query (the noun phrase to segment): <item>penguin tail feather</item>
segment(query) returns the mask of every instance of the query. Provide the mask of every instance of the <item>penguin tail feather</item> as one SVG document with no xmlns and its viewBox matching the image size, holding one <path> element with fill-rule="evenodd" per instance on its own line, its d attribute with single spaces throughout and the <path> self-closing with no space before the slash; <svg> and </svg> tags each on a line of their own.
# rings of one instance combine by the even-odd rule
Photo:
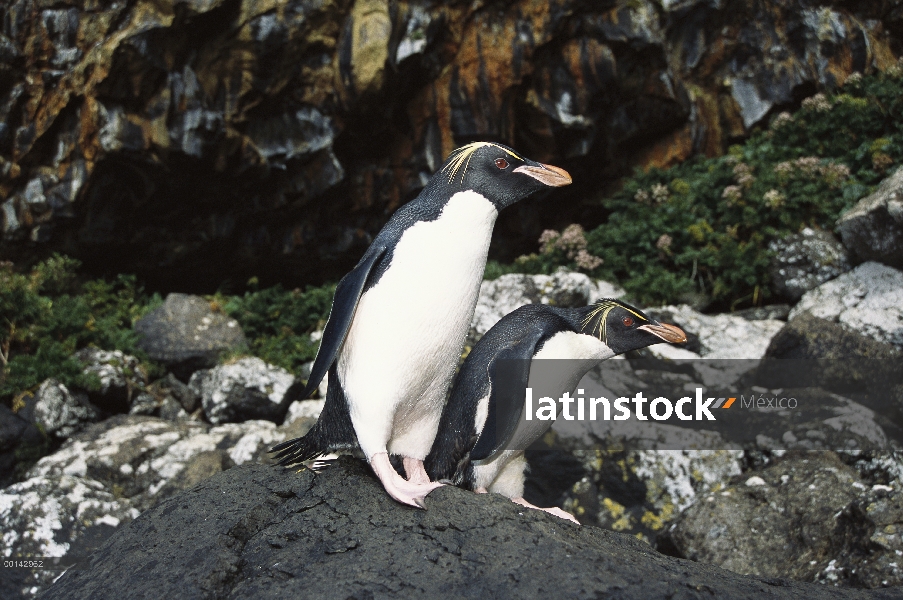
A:
<svg viewBox="0 0 903 600">
<path fill-rule="evenodd" d="M 268 452 L 275 455 L 274 458 L 279 465 L 286 466 L 296 465 L 319 457 L 327 453 L 320 442 L 316 425 L 310 432 L 304 436 L 283 442 L 272 447 Z M 313 467 L 314 471 L 319 468 Z"/>
</svg>

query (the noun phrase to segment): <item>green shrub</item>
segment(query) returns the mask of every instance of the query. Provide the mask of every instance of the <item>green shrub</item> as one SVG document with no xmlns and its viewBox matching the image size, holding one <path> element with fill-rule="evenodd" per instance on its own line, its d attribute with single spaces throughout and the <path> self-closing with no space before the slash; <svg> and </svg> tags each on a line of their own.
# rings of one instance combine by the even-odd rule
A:
<svg viewBox="0 0 903 600">
<path fill-rule="evenodd" d="M 0 266 L 0 399 L 7 400 L 27 390 L 32 390 L 46 378 L 53 377 L 66 384 L 92 389 L 97 383 L 95 378 L 83 376 L 81 366 L 72 355 L 79 349 L 90 346 L 111 350 L 117 349 L 141 357 L 145 356 L 136 346 L 137 338 L 132 328 L 133 322 L 161 301 L 159 297 L 145 295 L 133 276 L 120 276 L 112 282 L 101 280 L 80 282 L 76 272 L 81 265 L 77 260 L 56 255 L 36 266 L 29 274 L 16 273 L 8 262 Z"/>
<path fill-rule="evenodd" d="M 320 287 L 309 287 L 303 292 L 297 289 L 289 291 L 279 285 L 265 289 L 249 291 L 242 296 L 221 297 L 217 300 L 222 304 L 224 312 L 239 322 L 248 340 L 251 354 L 294 373 L 304 363 L 314 359 L 320 342 L 310 339 L 310 333 L 323 327 L 330 311 L 335 285 L 328 285 Z"/>
<path fill-rule="evenodd" d="M 712 159 L 694 159 L 665 170 L 636 171 L 616 194 L 599 200 L 609 213 L 607 222 L 586 234 L 586 253 L 601 258 L 603 263 L 590 271 L 592 275 L 621 283 L 636 300 L 648 304 L 689 300 L 703 296 L 722 309 L 760 303 L 770 296 L 768 243 L 808 226 L 832 229 L 837 218 L 891 172 L 903 160 L 903 79 L 898 69 L 887 74 L 851 77 L 837 94 L 810 97 L 794 115 L 783 113 L 774 118 L 769 129 L 756 132 L 745 144 L 732 147 L 726 156 Z M 547 251 L 548 241 L 540 240 L 541 253 L 518 258 L 512 265 L 489 264 L 486 275 L 497 276 L 506 272 L 553 272 L 558 266 L 581 267 L 573 257 Z"/>
</svg>

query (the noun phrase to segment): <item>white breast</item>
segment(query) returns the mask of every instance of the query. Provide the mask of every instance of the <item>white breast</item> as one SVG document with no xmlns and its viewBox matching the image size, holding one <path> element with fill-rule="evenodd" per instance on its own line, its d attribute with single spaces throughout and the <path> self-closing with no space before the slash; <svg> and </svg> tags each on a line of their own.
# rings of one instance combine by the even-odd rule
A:
<svg viewBox="0 0 903 600">
<path fill-rule="evenodd" d="M 418 223 L 405 231 L 394 249 L 391 264 L 377 284 L 362 296 L 338 360 L 338 371 L 355 421 L 372 421 L 375 428 L 388 415 L 392 418 L 390 438 L 402 436 L 406 430 L 419 427 L 427 430 L 412 444 L 429 446 L 432 442 L 447 389 L 457 363 L 476 302 L 497 211 L 492 203 L 473 191 L 455 193 L 436 221 Z M 355 425 L 359 440 L 364 447 L 361 433 Z"/>
</svg>

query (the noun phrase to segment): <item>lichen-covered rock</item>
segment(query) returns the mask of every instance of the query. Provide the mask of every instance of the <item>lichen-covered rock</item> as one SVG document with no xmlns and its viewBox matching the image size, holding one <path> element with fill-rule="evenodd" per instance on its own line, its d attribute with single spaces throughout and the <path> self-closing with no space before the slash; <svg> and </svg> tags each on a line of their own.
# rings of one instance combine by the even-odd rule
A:
<svg viewBox="0 0 903 600">
<path fill-rule="evenodd" d="M 740 576 L 718 568 L 663 556 L 634 538 L 591 527 L 579 527 L 554 516 L 523 508 L 496 494 L 475 494 L 447 486 L 429 494 L 426 511 L 404 507 L 390 498 L 363 462 L 346 458 L 319 474 L 294 473 L 259 465 L 244 465 L 214 477 L 149 511 L 125 527 L 95 555 L 88 569 L 68 571 L 44 593 L 46 599 L 193 596 L 280 598 L 302 595 L 329 598 L 386 596 L 511 598 L 536 596 L 641 598 L 706 597 L 755 598 L 866 598 L 861 592 L 811 584 Z"/>
<path fill-rule="evenodd" d="M 585 274 L 560 270 L 552 275 L 535 275 L 509 274 L 482 283 L 471 326 L 469 339 L 474 343 L 504 316 L 522 305 L 538 303 L 564 307 L 586 306 L 590 302 L 603 298 L 618 298 L 627 293 L 619 287 L 600 280 L 593 281 Z"/>
<path fill-rule="evenodd" d="M 686 305 L 653 308 L 649 310 L 666 322 L 680 326 L 686 332 L 699 337 L 699 353 L 702 357 L 710 359 L 757 359 L 763 357 L 772 337 L 784 326 L 784 322 L 774 319 L 751 320 L 729 314 L 706 315 L 698 312 Z"/>
<path fill-rule="evenodd" d="M 282 422 L 291 403 L 299 390 L 294 377 L 284 369 L 270 365 L 255 357 L 246 357 L 235 362 L 218 366 L 213 369 L 195 372 L 189 383 L 189 387 L 200 396 L 204 412 L 211 423 L 239 422 L 252 419 L 264 419 L 276 422 Z"/>
<path fill-rule="evenodd" d="M 163 304 L 135 323 L 135 330 L 141 337 L 139 345 L 151 359 L 162 362 L 177 376 L 186 380 L 194 371 L 214 366 L 221 353 L 243 346 L 246 342 L 244 334 L 238 322 L 212 310 L 209 303 L 202 298 L 186 294 L 170 293 Z"/>
<path fill-rule="evenodd" d="M 137 517 L 139 513 L 127 499 L 117 497 L 98 482 L 85 478 L 63 475 L 50 478 L 35 476 L 0 490 L 0 520 L 3 524 L 0 540 L 0 557 L 26 559 L 30 557 L 62 557 L 87 559 L 88 555 L 105 541 L 119 527 Z M 30 597 L 60 576 L 62 570 L 4 568 L 0 586 L 4 598 Z"/>
<path fill-rule="evenodd" d="M 98 390 L 89 390 L 88 394 L 94 404 L 109 413 L 127 412 L 133 396 L 140 392 L 147 384 L 147 376 L 136 357 L 125 354 L 120 350 L 108 351 L 90 347 L 78 351 L 74 356 L 84 364 L 84 373 L 96 375 L 101 385 Z"/>
<path fill-rule="evenodd" d="M 82 430 L 89 424 L 98 420 L 101 416 L 98 410 L 89 402 L 86 394 L 82 392 L 72 392 L 63 384 L 53 379 L 48 379 L 43 382 L 35 394 L 32 416 L 35 422 L 46 434 L 65 439 Z"/>
<path fill-rule="evenodd" d="M 70 440 L 58 451 L 41 459 L 28 473 L 29 477 L 57 478 L 66 475 L 90 479 L 99 482 L 118 497 L 128 499 L 134 507 L 144 510 L 187 485 L 197 483 L 197 477 L 182 474 L 203 453 L 215 453 L 221 470 L 250 461 L 263 460 L 267 449 L 286 437 L 273 423 L 266 421 L 251 421 L 240 424 L 228 424 L 215 427 L 196 421 L 172 422 L 150 417 L 120 415 L 97 424 Z"/>
<path fill-rule="evenodd" d="M 901 356 L 894 346 L 863 335 L 858 331 L 845 328 L 835 322 L 816 317 L 808 312 L 799 312 L 772 338 L 765 354 L 765 358 L 806 360 L 813 359 L 822 359 L 837 360 L 870 358 L 892 360 Z"/>
<path fill-rule="evenodd" d="M 862 199 L 838 220 L 837 226 L 844 244 L 849 249 L 861 260 L 880 262 L 898 269 L 903 269 L 903 169 L 898 169 L 896 173 L 882 182 L 874 193 Z"/>
<path fill-rule="evenodd" d="M 720 566 L 739 573 L 846 584 L 855 583 L 869 587 L 896 586 L 903 584 L 903 570 L 896 566 L 903 543 L 897 530 L 903 519 L 899 498 L 901 493 L 898 481 L 891 486 L 865 482 L 856 471 L 842 462 L 831 452 L 789 454 L 764 470 L 737 476 L 727 488 L 707 494 L 685 511 L 669 529 L 668 540 L 677 555 Z"/>
<path fill-rule="evenodd" d="M 814 316 L 836 322 L 848 329 L 870 337 L 880 342 L 888 343 L 903 349 L 903 272 L 876 262 L 866 262 L 852 270 L 806 293 L 790 313 L 791 319 L 807 310 Z"/>
<path fill-rule="evenodd" d="M 797 301 L 806 292 L 852 268 L 846 248 L 828 231 L 812 229 L 807 227 L 800 232 L 772 242 L 768 247 L 773 253 L 771 268 L 771 278 L 776 292 L 792 301 Z"/>
</svg>

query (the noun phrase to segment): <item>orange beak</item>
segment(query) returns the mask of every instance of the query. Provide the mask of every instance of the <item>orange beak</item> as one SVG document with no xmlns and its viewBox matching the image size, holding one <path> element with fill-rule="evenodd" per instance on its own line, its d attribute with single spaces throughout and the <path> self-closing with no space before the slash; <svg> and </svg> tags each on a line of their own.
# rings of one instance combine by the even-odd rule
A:
<svg viewBox="0 0 903 600">
<path fill-rule="evenodd" d="M 557 187 L 568 185 L 572 183 L 572 179 L 568 172 L 558 167 L 540 163 L 540 166 L 536 166 L 526 165 L 515 168 L 513 172 L 519 172 L 534 178 L 548 186 Z"/>
<path fill-rule="evenodd" d="M 685 332 L 680 328 L 670 324 L 659 323 L 655 325 L 651 324 L 640 326 L 638 329 L 647 331 L 660 338 L 666 342 L 674 344 L 679 344 L 687 342 L 687 338 Z"/>
</svg>

